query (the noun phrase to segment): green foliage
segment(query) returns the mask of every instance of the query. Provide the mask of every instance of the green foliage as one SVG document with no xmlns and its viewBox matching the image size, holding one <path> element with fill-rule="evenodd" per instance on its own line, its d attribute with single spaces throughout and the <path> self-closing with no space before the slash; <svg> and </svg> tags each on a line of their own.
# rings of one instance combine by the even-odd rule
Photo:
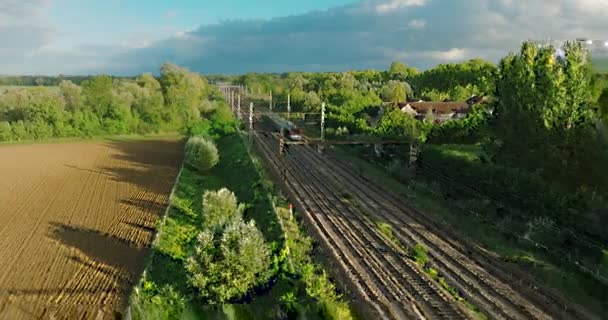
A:
<svg viewBox="0 0 608 320">
<path fill-rule="evenodd" d="M 437 125 L 433 125 L 430 130 L 428 136 L 428 142 L 433 143 L 474 143 L 480 141 L 489 134 L 489 121 L 491 116 L 488 112 L 488 107 L 485 105 L 474 105 L 471 113 L 466 118 L 455 121 L 447 121 Z"/>
<path fill-rule="evenodd" d="M 203 216 L 204 226 L 206 229 L 215 230 L 220 230 L 231 221 L 242 219 L 243 212 L 245 208 L 242 204 L 239 205 L 235 194 L 226 188 L 216 191 L 207 191 L 203 194 L 202 199 Z"/>
<path fill-rule="evenodd" d="M 604 89 L 598 100 L 598 105 L 601 117 L 604 122 L 604 123 L 608 125 L 608 88 L 607 88 L 605 89 Z"/>
<path fill-rule="evenodd" d="M 113 82 L 111 77 L 106 75 L 100 75 L 102 76 L 97 76 L 83 82 L 82 87 L 82 93 L 85 98 L 85 105 L 91 110 L 93 110 L 98 117 L 102 118 L 109 115 L 112 111 L 113 107 L 113 99 L 112 94 Z"/>
<path fill-rule="evenodd" d="M 429 260 L 426 250 L 424 246 L 420 244 L 416 244 L 413 251 L 413 256 L 415 261 L 420 265 L 424 267 L 427 263 Z"/>
<path fill-rule="evenodd" d="M 508 56 L 500 62 L 500 77 L 497 83 L 498 102 L 496 106 L 496 114 L 494 134 L 500 147 L 495 159 L 502 163 L 522 168 L 528 171 L 540 173 L 543 178 L 573 192 L 580 190 L 582 186 L 607 192 L 608 178 L 607 172 L 596 164 L 608 161 L 604 150 L 608 144 L 597 129 L 595 123 L 598 114 L 594 112 L 594 107 L 591 103 L 590 64 L 585 59 L 585 50 L 580 44 L 570 43 L 564 46 L 565 57 L 556 57 L 555 48 L 548 46 L 539 48 L 534 42 L 523 43 L 520 54 Z"/>
<path fill-rule="evenodd" d="M 247 223 L 238 219 L 228 223 L 222 233 L 217 233 L 209 231 L 204 231 L 199 234 L 195 253 L 187 262 L 186 269 L 189 274 L 189 283 L 198 290 L 201 297 L 210 303 L 222 303 L 242 297 L 255 286 L 265 283 L 268 278 L 267 270 L 270 265 L 270 251 L 262 235 L 253 222 Z"/>
<path fill-rule="evenodd" d="M 10 140 L 12 136 L 12 132 L 10 123 L 7 121 L 3 121 L 1 122 L 0 123 L 0 141 L 8 141 Z"/>
<path fill-rule="evenodd" d="M 68 80 L 64 80 L 59 83 L 60 92 L 63 97 L 66 106 L 66 110 L 71 111 L 81 110 L 83 107 L 83 103 L 82 88 Z"/>
<path fill-rule="evenodd" d="M 489 94 L 494 92 L 494 83 L 497 71 L 495 65 L 489 62 L 479 59 L 473 59 L 464 63 L 454 64 L 445 64 L 439 65 L 420 74 L 412 80 L 415 88 L 418 93 L 428 92 L 434 89 L 443 92 L 448 92 L 458 86 L 462 86 L 473 85 L 477 87 L 482 94 Z"/>
<path fill-rule="evenodd" d="M 409 67 L 404 64 L 400 62 L 397 61 L 392 63 L 390 67 L 387 75 L 390 79 L 397 80 L 405 81 L 407 79 L 418 74 L 418 70 L 415 68 Z"/>
<path fill-rule="evenodd" d="M 379 222 L 377 225 L 379 231 L 384 235 L 394 244 L 398 246 L 400 246 L 399 241 L 396 237 L 393 232 L 392 227 L 390 224 L 383 222 Z"/>
<path fill-rule="evenodd" d="M 450 97 L 449 93 L 440 91 L 436 89 L 430 89 L 432 90 L 424 91 L 421 93 L 421 97 L 425 100 L 430 101 L 445 101 L 450 99 Z"/>
<path fill-rule="evenodd" d="M 188 164 L 200 171 L 206 171 L 214 167 L 219 161 L 219 156 L 217 148 L 213 142 L 202 137 L 193 137 L 188 140 L 185 149 L 185 157 Z"/>
<path fill-rule="evenodd" d="M 206 93 L 206 81 L 198 75 L 188 70 L 169 63 L 166 63 L 161 66 L 161 76 L 160 80 L 163 90 L 165 102 L 167 107 L 163 118 L 170 123 L 185 124 L 198 119 L 200 116 L 200 108 L 204 97 Z"/>
<path fill-rule="evenodd" d="M 380 89 L 380 95 L 383 101 L 388 102 L 395 102 L 393 103 L 405 102 L 407 97 L 407 92 L 412 90 L 407 83 L 391 80 Z"/>
<path fill-rule="evenodd" d="M 184 220 L 176 217 L 169 217 L 163 227 L 162 236 L 157 247 L 157 251 L 175 260 L 185 260 L 189 255 L 189 249 L 190 245 L 196 238 L 198 230 L 195 226 L 184 223 Z"/>
<path fill-rule="evenodd" d="M 207 100 L 218 98 L 203 78 L 184 69 L 171 65 L 163 67 L 163 84 L 150 74 L 143 74 L 135 79 L 115 78 L 105 75 L 89 77 L 79 86 L 68 80 L 56 79 L 58 87 L 15 87 L 0 93 L 0 122 L 8 122 L 12 128 L 10 136 L 0 136 L 0 141 L 39 140 L 55 137 L 89 137 L 99 135 L 166 132 L 195 127 L 201 122 L 199 108 L 203 107 L 201 100 L 214 105 L 218 102 Z M 226 128 L 230 125 L 220 117 L 220 121 Z M 165 94 L 169 100 L 165 101 Z"/>
<path fill-rule="evenodd" d="M 426 139 L 427 126 L 423 123 L 417 120 L 410 115 L 396 108 L 394 108 L 385 112 L 374 131 L 375 134 L 385 137 L 392 137 L 413 140 L 425 141 Z"/>
<path fill-rule="evenodd" d="M 196 218 L 198 216 L 197 215 L 193 208 L 194 208 L 194 204 L 192 200 L 191 199 L 183 198 L 179 196 L 175 196 L 171 198 L 171 206 L 176 209 L 180 211 L 184 214 L 192 218 Z"/>
<path fill-rule="evenodd" d="M 186 299 L 179 293 L 175 290 L 173 286 L 167 284 L 159 288 L 152 282 L 148 281 L 144 281 L 142 287 L 142 294 L 134 294 L 131 299 L 132 303 L 132 318 L 135 320 L 160 319 L 175 320 L 180 320 L 186 305 Z"/>
</svg>

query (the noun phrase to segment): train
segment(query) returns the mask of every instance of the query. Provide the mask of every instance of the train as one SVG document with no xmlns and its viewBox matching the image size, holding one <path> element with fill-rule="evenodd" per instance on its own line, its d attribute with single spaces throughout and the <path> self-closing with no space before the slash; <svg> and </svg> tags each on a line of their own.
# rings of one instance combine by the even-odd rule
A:
<svg viewBox="0 0 608 320">
<path fill-rule="evenodd" d="M 294 141 L 299 141 L 303 139 L 302 129 L 290 121 L 284 119 L 275 113 L 266 113 L 264 117 L 268 118 L 273 125 L 277 132 L 281 133 L 287 138 Z"/>
</svg>

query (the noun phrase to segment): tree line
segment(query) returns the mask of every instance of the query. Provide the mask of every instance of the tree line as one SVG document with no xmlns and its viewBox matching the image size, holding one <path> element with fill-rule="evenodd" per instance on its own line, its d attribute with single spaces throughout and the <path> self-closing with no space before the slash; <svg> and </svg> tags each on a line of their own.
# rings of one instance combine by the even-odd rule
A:
<svg viewBox="0 0 608 320">
<path fill-rule="evenodd" d="M 37 86 L 0 89 L 0 141 L 41 140 L 49 138 L 76 137 L 90 137 L 100 135 L 110 135 L 139 133 L 143 134 L 180 131 L 199 123 L 201 111 L 212 110 L 220 97 L 213 97 L 213 90 L 206 79 L 188 70 L 172 64 L 165 64 L 161 67 L 159 79 L 148 73 L 132 79 L 124 78 L 116 78 L 106 75 L 101 75 L 88 78 L 78 85 L 69 80 L 61 80 L 56 87 Z"/>
<path fill-rule="evenodd" d="M 284 108 L 287 94 L 291 95 L 292 110 L 319 113 L 321 101 L 327 103 L 328 116 L 327 121 L 328 135 L 372 135 L 414 140 L 430 143 L 455 143 L 478 144 L 484 148 L 483 160 L 487 166 L 502 166 L 516 170 L 511 171 L 500 169 L 478 172 L 511 172 L 508 177 L 520 177 L 522 184 L 532 185 L 540 180 L 554 190 L 550 200 L 561 199 L 560 210 L 554 210 L 554 218 L 568 225 L 574 220 L 592 220 L 602 216 L 600 207 L 608 193 L 608 176 L 603 164 L 608 162 L 608 75 L 594 72 L 589 53 L 579 43 L 569 43 L 560 49 L 526 41 L 519 52 L 507 55 L 498 65 L 477 58 L 461 63 L 446 64 L 421 72 L 395 61 L 386 71 L 371 70 L 329 73 L 248 74 L 231 78 L 233 82 L 244 84 L 253 92 L 267 95 L 272 90 L 276 109 Z M 468 117 L 462 120 L 436 124 L 431 121 L 419 121 L 395 108 L 381 107 L 384 102 L 401 102 L 410 99 L 421 99 L 429 101 L 463 101 L 474 95 L 488 96 L 488 103 L 474 106 Z M 450 170 L 458 170 L 463 167 L 452 166 Z"/>
</svg>

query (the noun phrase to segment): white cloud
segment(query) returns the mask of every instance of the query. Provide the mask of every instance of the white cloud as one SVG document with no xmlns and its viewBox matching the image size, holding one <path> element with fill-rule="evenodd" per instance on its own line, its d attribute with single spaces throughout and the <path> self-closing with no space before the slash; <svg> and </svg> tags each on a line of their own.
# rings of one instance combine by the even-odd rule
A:
<svg viewBox="0 0 608 320">
<path fill-rule="evenodd" d="M 390 0 L 390 1 L 376 5 L 376 11 L 381 14 L 385 13 L 389 13 L 402 8 L 412 6 L 423 6 L 429 1 L 425 0 Z"/>
<path fill-rule="evenodd" d="M 409 26 L 415 29 L 420 29 L 425 27 L 426 25 L 426 20 L 422 19 L 414 19 L 409 21 L 408 26 Z"/>
<path fill-rule="evenodd" d="M 456 48 L 452 48 L 452 49 L 444 51 L 435 51 L 429 52 L 429 56 L 435 59 L 439 60 L 450 61 L 454 61 L 463 60 L 467 58 L 467 51 L 464 49 Z"/>
<path fill-rule="evenodd" d="M 542 40 L 549 38 L 562 41 L 581 37 L 600 40 L 598 47 L 608 40 L 608 0 L 528 0 L 524 3 L 512 0 L 362 0 L 353 4 L 322 11 L 268 20 L 238 21 L 227 21 L 214 25 L 204 25 L 195 30 L 167 31 L 170 36 L 161 41 L 158 35 L 130 37 L 136 40 L 98 46 L 85 45 L 72 49 L 55 46 L 53 52 L 47 44 L 53 40 L 53 27 L 46 24 L 40 7 L 44 8 L 45 0 L 0 0 L 0 71 L 7 72 L 45 73 L 104 72 L 130 74 L 157 70 L 161 62 L 172 61 L 200 72 L 219 73 L 306 71 L 334 71 L 369 68 L 386 68 L 395 59 L 423 69 L 442 63 L 478 57 L 496 61 L 509 51 L 518 49 L 521 42 L 529 39 Z M 20 15 L 31 17 L 27 19 L 16 19 Z M 2 49 L 10 43 L 12 50 Z"/>
</svg>

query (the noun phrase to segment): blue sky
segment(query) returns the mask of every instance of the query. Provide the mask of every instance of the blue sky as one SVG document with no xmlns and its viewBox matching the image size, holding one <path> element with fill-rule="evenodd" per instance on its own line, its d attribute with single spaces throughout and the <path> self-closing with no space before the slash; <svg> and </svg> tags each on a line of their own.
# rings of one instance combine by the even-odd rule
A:
<svg viewBox="0 0 608 320">
<path fill-rule="evenodd" d="M 477 57 L 497 61 L 510 51 L 517 49 L 522 41 L 551 39 L 555 44 L 580 37 L 595 39 L 596 55 L 608 53 L 608 0 L 305 0 L 227 0 L 221 1 L 199 0 L 170 1 L 150 0 L 0 0 L 0 74 L 86 74 L 111 73 L 121 75 L 132 75 L 144 72 L 157 72 L 163 62 L 173 62 L 203 73 L 279 72 L 294 71 L 337 71 L 372 68 L 384 69 L 395 60 L 423 69 L 442 63 L 456 62 Z"/>
<path fill-rule="evenodd" d="M 195 29 L 201 25 L 216 24 L 226 20 L 245 19 L 267 19 L 305 13 L 316 10 L 322 10 L 355 2 L 357 0 L 254 0 L 224 0 L 220 1 L 204 0 L 183 0 L 179 1 L 157 0 L 105 0 L 101 1 L 83 0 L 53 0 L 48 14 L 50 22 L 58 29 L 60 39 L 54 45 L 59 46 L 77 46 L 85 42 L 95 42 L 101 44 L 110 44 L 134 42 L 134 44 L 170 37 L 179 32 Z"/>
</svg>

